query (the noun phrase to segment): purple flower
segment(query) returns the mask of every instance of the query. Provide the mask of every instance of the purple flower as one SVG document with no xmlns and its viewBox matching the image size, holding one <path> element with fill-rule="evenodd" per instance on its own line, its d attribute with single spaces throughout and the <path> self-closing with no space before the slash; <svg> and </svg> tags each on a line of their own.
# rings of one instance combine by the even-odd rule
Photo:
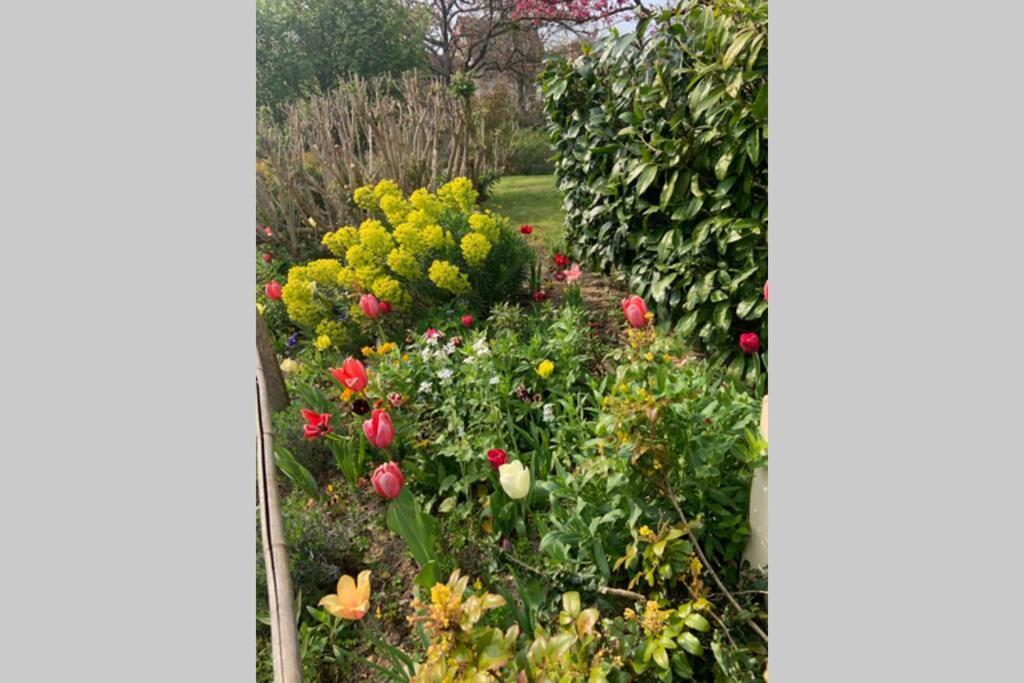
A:
<svg viewBox="0 0 1024 683">
<path fill-rule="evenodd" d="M 286 345 L 289 347 L 294 347 L 298 342 L 298 333 L 294 333 L 287 338 Z"/>
</svg>

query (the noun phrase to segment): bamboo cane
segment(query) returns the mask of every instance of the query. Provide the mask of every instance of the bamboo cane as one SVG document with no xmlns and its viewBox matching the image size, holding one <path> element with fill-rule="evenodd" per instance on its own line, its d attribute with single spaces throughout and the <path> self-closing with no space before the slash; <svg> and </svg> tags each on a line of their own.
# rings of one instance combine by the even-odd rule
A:
<svg viewBox="0 0 1024 683">
<path fill-rule="evenodd" d="M 292 587 L 288 570 L 288 559 L 278 497 L 269 404 L 264 369 L 258 353 L 257 356 L 258 460 L 258 490 L 261 526 L 261 534 L 267 578 L 274 676 L 275 683 L 301 683 L 302 679 Z"/>
</svg>

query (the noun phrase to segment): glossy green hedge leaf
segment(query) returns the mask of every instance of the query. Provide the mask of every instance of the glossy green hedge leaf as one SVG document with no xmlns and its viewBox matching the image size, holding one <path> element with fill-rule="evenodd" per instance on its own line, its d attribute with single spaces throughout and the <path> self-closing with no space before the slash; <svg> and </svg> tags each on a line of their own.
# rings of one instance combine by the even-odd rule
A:
<svg viewBox="0 0 1024 683">
<path fill-rule="evenodd" d="M 640 174 L 637 184 L 637 194 L 643 194 L 655 179 L 657 175 L 658 170 L 657 166 L 651 165 L 647 165 Z"/>
</svg>

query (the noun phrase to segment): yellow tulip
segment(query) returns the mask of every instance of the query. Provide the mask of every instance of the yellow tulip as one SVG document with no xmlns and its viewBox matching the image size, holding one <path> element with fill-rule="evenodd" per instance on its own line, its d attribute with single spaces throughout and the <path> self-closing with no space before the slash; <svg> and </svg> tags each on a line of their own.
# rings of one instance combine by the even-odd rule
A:
<svg viewBox="0 0 1024 683">
<path fill-rule="evenodd" d="M 555 366 L 553 362 L 549 360 L 545 359 L 537 367 L 537 374 L 541 377 L 545 379 L 549 377 L 553 373 Z"/>
<path fill-rule="evenodd" d="M 280 367 L 281 371 L 286 374 L 293 372 L 299 368 L 299 363 L 294 360 L 290 358 L 286 358 L 281 362 Z"/>
<path fill-rule="evenodd" d="M 343 619 L 354 620 L 361 620 L 369 610 L 369 602 L 371 589 L 370 580 L 371 570 L 363 570 L 358 576 L 358 583 L 349 575 L 341 576 L 337 584 L 337 593 L 323 597 L 318 604 L 326 609 L 332 615 Z"/>
<path fill-rule="evenodd" d="M 529 493 L 531 481 L 530 471 L 524 467 L 520 461 L 513 461 L 499 466 L 499 480 L 502 487 L 511 499 L 522 499 Z"/>
</svg>

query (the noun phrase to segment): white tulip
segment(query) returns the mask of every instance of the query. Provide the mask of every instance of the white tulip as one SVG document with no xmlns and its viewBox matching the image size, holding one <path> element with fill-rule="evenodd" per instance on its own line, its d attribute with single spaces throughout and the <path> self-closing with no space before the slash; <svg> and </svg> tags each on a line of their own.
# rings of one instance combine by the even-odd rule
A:
<svg viewBox="0 0 1024 683">
<path fill-rule="evenodd" d="M 513 461 L 499 466 L 499 478 L 501 486 L 511 499 L 522 499 L 529 493 L 531 482 L 530 471 L 524 467 L 520 461 Z"/>
</svg>

